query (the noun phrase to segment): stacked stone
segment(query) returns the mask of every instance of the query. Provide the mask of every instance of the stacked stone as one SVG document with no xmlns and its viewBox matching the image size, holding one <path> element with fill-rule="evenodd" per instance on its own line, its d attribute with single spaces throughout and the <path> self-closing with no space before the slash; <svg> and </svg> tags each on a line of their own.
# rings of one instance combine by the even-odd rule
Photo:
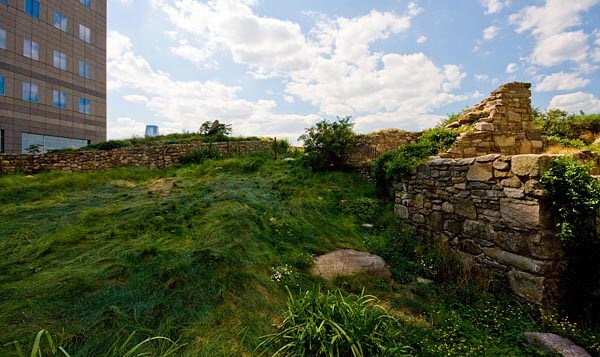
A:
<svg viewBox="0 0 600 357">
<path fill-rule="evenodd" d="M 457 159 L 437 159 L 418 166 L 411 176 L 397 184 L 395 207 L 397 214 L 424 236 L 448 242 L 463 260 L 467 264 L 507 280 L 515 294 L 529 301 L 540 304 L 557 302 L 558 294 L 558 275 L 560 263 L 560 243 L 553 233 L 554 225 L 551 221 L 550 211 L 542 199 L 543 191 L 539 183 L 540 176 L 550 165 L 555 156 L 549 155 L 530 155 L 502 156 L 498 154 L 490 154 L 482 157 Z"/>
<path fill-rule="evenodd" d="M 414 144 L 422 133 L 418 132 L 409 132 L 397 129 L 386 129 L 364 135 L 361 143 L 357 150 L 353 155 L 350 161 L 354 163 L 362 163 L 372 161 L 374 160 L 384 153 L 409 144 Z"/>
<path fill-rule="evenodd" d="M 19 154 L 0 154 L 0 175 L 19 173 L 31 174 L 46 170 L 59 170 L 67 172 L 90 171 L 120 167 L 135 166 L 139 167 L 158 168 L 166 167 L 178 162 L 182 156 L 199 149 L 211 147 L 225 157 L 235 154 L 246 152 L 272 150 L 273 143 L 269 141 L 246 141 L 239 142 L 204 143 L 200 142 L 131 148 L 121 148 L 104 151 L 83 151 L 59 152 L 35 155 Z"/>
<path fill-rule="evenodd" d="M 465 111 L 456 122 L 451 123 L 446 127 L 453 128 L 469 126 L 469 129 L 460 135 L 455 144 L 447 153 L 441 155 L 447 158 L 460 158 L 481 156 L 491 153 L 498 153 L 506 155 L 539 153 L 543 152 L 544 143 L 540 131 L 533 127 L 533 119 L 531 111 L 530 89 L 531 83 L 512 82 L 502 85 L 492 92 L 490 97 L 486 98 L 477 105 Z"/>
</svg>

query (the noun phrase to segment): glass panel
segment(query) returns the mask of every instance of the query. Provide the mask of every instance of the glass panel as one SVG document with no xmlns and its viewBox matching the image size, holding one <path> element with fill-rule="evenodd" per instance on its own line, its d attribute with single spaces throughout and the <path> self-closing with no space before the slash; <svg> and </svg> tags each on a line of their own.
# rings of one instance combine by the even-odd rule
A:
<svg viewBox="0 0 600 357">
<path fill-rule="evenodd" d="M 2 29 L 0 29 L 0 48 L 5 49 L 6 49 L 6 31 Z"/>
<path fill-rule="evenodd" d="M 32 102 L 36 102 L 36 104 L 39 100 L 39 93 L 38 86 L 33 84 L 31 84 L 31 96 L 30 94 L 31 100 Z"/>
<path fill-rule="evenodd" d="M 5 93 L 5 77 L 1 76 L 0 77 L 0 95 L 4 95 Z"/>
</svg>

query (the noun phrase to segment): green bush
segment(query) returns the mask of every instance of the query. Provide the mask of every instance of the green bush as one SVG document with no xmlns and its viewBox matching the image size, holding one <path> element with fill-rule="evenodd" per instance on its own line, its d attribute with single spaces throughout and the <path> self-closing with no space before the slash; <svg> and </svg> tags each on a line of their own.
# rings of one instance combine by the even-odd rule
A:
<svg viewBox="0 0 600 357">
<path fill-rule="evenodd" d="M 211 147 L 208 147 L 197 150 L 191 152 L 182 156 L 179 161 L 180 164 L 199 164 L 209 159 L 219 159 L 221 156 L 218 150 Z"/>
<path fill-rule="evenodd" d="M 128 146 L 124 141 L 116 140 L 108 140 L 110 141 L 101 142 L 87 146 L 86 149 L 107 150 L 108 150 L 125 147 Z"/>
<path fill-rule="evenodd" d="M 407 353 L 408 347 L 398 345 L 391 330 L 397 322 L 384 308 L 376 304 L 378 300 L 373 296 L 361 294 L 357 295 L 352 294 L 344 297 L 339 290 L 325 293 L 317 291 L 306 291 L 303 296 L 297 299 L 290 294 L 287 308 L 284 312 L 284 319 L 275 334 L 268 335 L 258 348 L 275 345 L 278 349 L 273 356 L 399 356 Z"/>
<path fill-rule="evenodd" d="M 437 154 L 451 147 L 455 141 L 459 131 L 446 129 L 441 127 L 437 127 L 424 131 L 415 144 L 410 144 L 388 152 L 379 157 L 375 164 L 375 177 L 379 188 L 386 188 L 390 180 L 396 179 L 407 176 L 410 172 L 410 170 L 429 156 Z"/>
<path fill-rule="evenodd" d="M 345 117 L 331 123 L 324 120 L 319 122 L 313 127 L 306 129 L 306 133 L 299 137 L 299 140 L 304 142 L 305 158 L 306 164 L 314 170 L 340 170 L 347 167 L 349 159 L 356 149 L 358 144 L 358 138 L 352 129 L 353 124 L 350 121 L 350 117 Z"/>
<path fill-rule="evenodd" d="M 563 157 L 555 160 L 550 169 L 542 176 L 541 183 L 545 190 L 547 199 L 554 212 L 557 222 L 557 234 L 565 253 L 567 261 L 567 267 L 562 280 L 565 285 L 565 296 L 564 307 L 571 311 L 570 316 L 589 317 L 600 323 L 600 262 L 598 258 L 600 254 L 600 239 L 597 229 L 597 219 L 600 206 L 600 182 L 589 174 L 589 166 L 577 163 L 572 157 Z"/>
<path fill-rule="evenodd" d="M 565 111 L 554 109 L 544 113 L 534 108 L 534 124 L 543 134 L 547 136 L 573 140 L 580 139 L 584 139 L 588 141 L 588 145 L 596 137 L 600 134 L 600 114 L 586 114 L 582 112 L 578 114 L 569 114 Z"/>
</svg>

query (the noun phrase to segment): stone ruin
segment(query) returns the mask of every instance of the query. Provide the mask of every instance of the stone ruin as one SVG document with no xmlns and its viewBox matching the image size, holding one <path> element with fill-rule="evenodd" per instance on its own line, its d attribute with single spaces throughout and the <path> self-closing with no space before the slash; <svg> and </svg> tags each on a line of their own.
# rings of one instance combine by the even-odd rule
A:
<svg viewBox="0 0 600 357">
<path fill-rule="evenodd" d="M 530 83 L 513 82 L 502 85 L 492 92 L 490 97 L 483 100 L 475 106 L 464 111 L 455 122 L 448 124 L 447 128 L 455 129 L 460 127 L 468 129 L 459 136 L 455 145 L 447 152 L 440 155 L 445 158 L 461 158 L 481 156 L 491 153 L 497 153 L 505 155 L 528 154 L 539 154 L 543 152 L 545 143 L 540 131 L 533 127 L 533 121 L 530 96 Z"/>
<path fill-rule="evenodd" d="M 551 208 L 544 199 L 540 179 L 557 155 L 542 154 L 546 143 L 540 132 L 533 127 L 529 83 L 507 83 L 494 90 L 488 98 L 461 114 L 457 120 L 446 127 L 464 129 L 452 148 L 418 167 L 408 176 L 395 183 L 395 209 L 398 216 L 422 236 L 447 242 L 464 262 L 468 265 L 505 281 L 515 294 L 528 301 L 538 304 L 555 304 L 560 297 L 560 271 L 562 264 L 562 253 Z M 594 161 L 596 165 L 594 172 L 598 173 L 598 156 L 583 152 L 573 155 L 578 161 Z"/>
</svg>

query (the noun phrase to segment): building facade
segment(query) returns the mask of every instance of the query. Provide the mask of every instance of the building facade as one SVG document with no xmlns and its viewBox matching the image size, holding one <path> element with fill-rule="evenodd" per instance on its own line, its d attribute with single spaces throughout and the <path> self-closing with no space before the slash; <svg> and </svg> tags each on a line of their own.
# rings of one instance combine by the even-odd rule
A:
<svg viewBox="0 0 600 357">
<path fill-rule="evenodd" d="M 43 152 L 66 147 L 75 148 L 106 140 L 106 0 L 0 0 L 0 152 L 10 153 Z"/>
</svg>

